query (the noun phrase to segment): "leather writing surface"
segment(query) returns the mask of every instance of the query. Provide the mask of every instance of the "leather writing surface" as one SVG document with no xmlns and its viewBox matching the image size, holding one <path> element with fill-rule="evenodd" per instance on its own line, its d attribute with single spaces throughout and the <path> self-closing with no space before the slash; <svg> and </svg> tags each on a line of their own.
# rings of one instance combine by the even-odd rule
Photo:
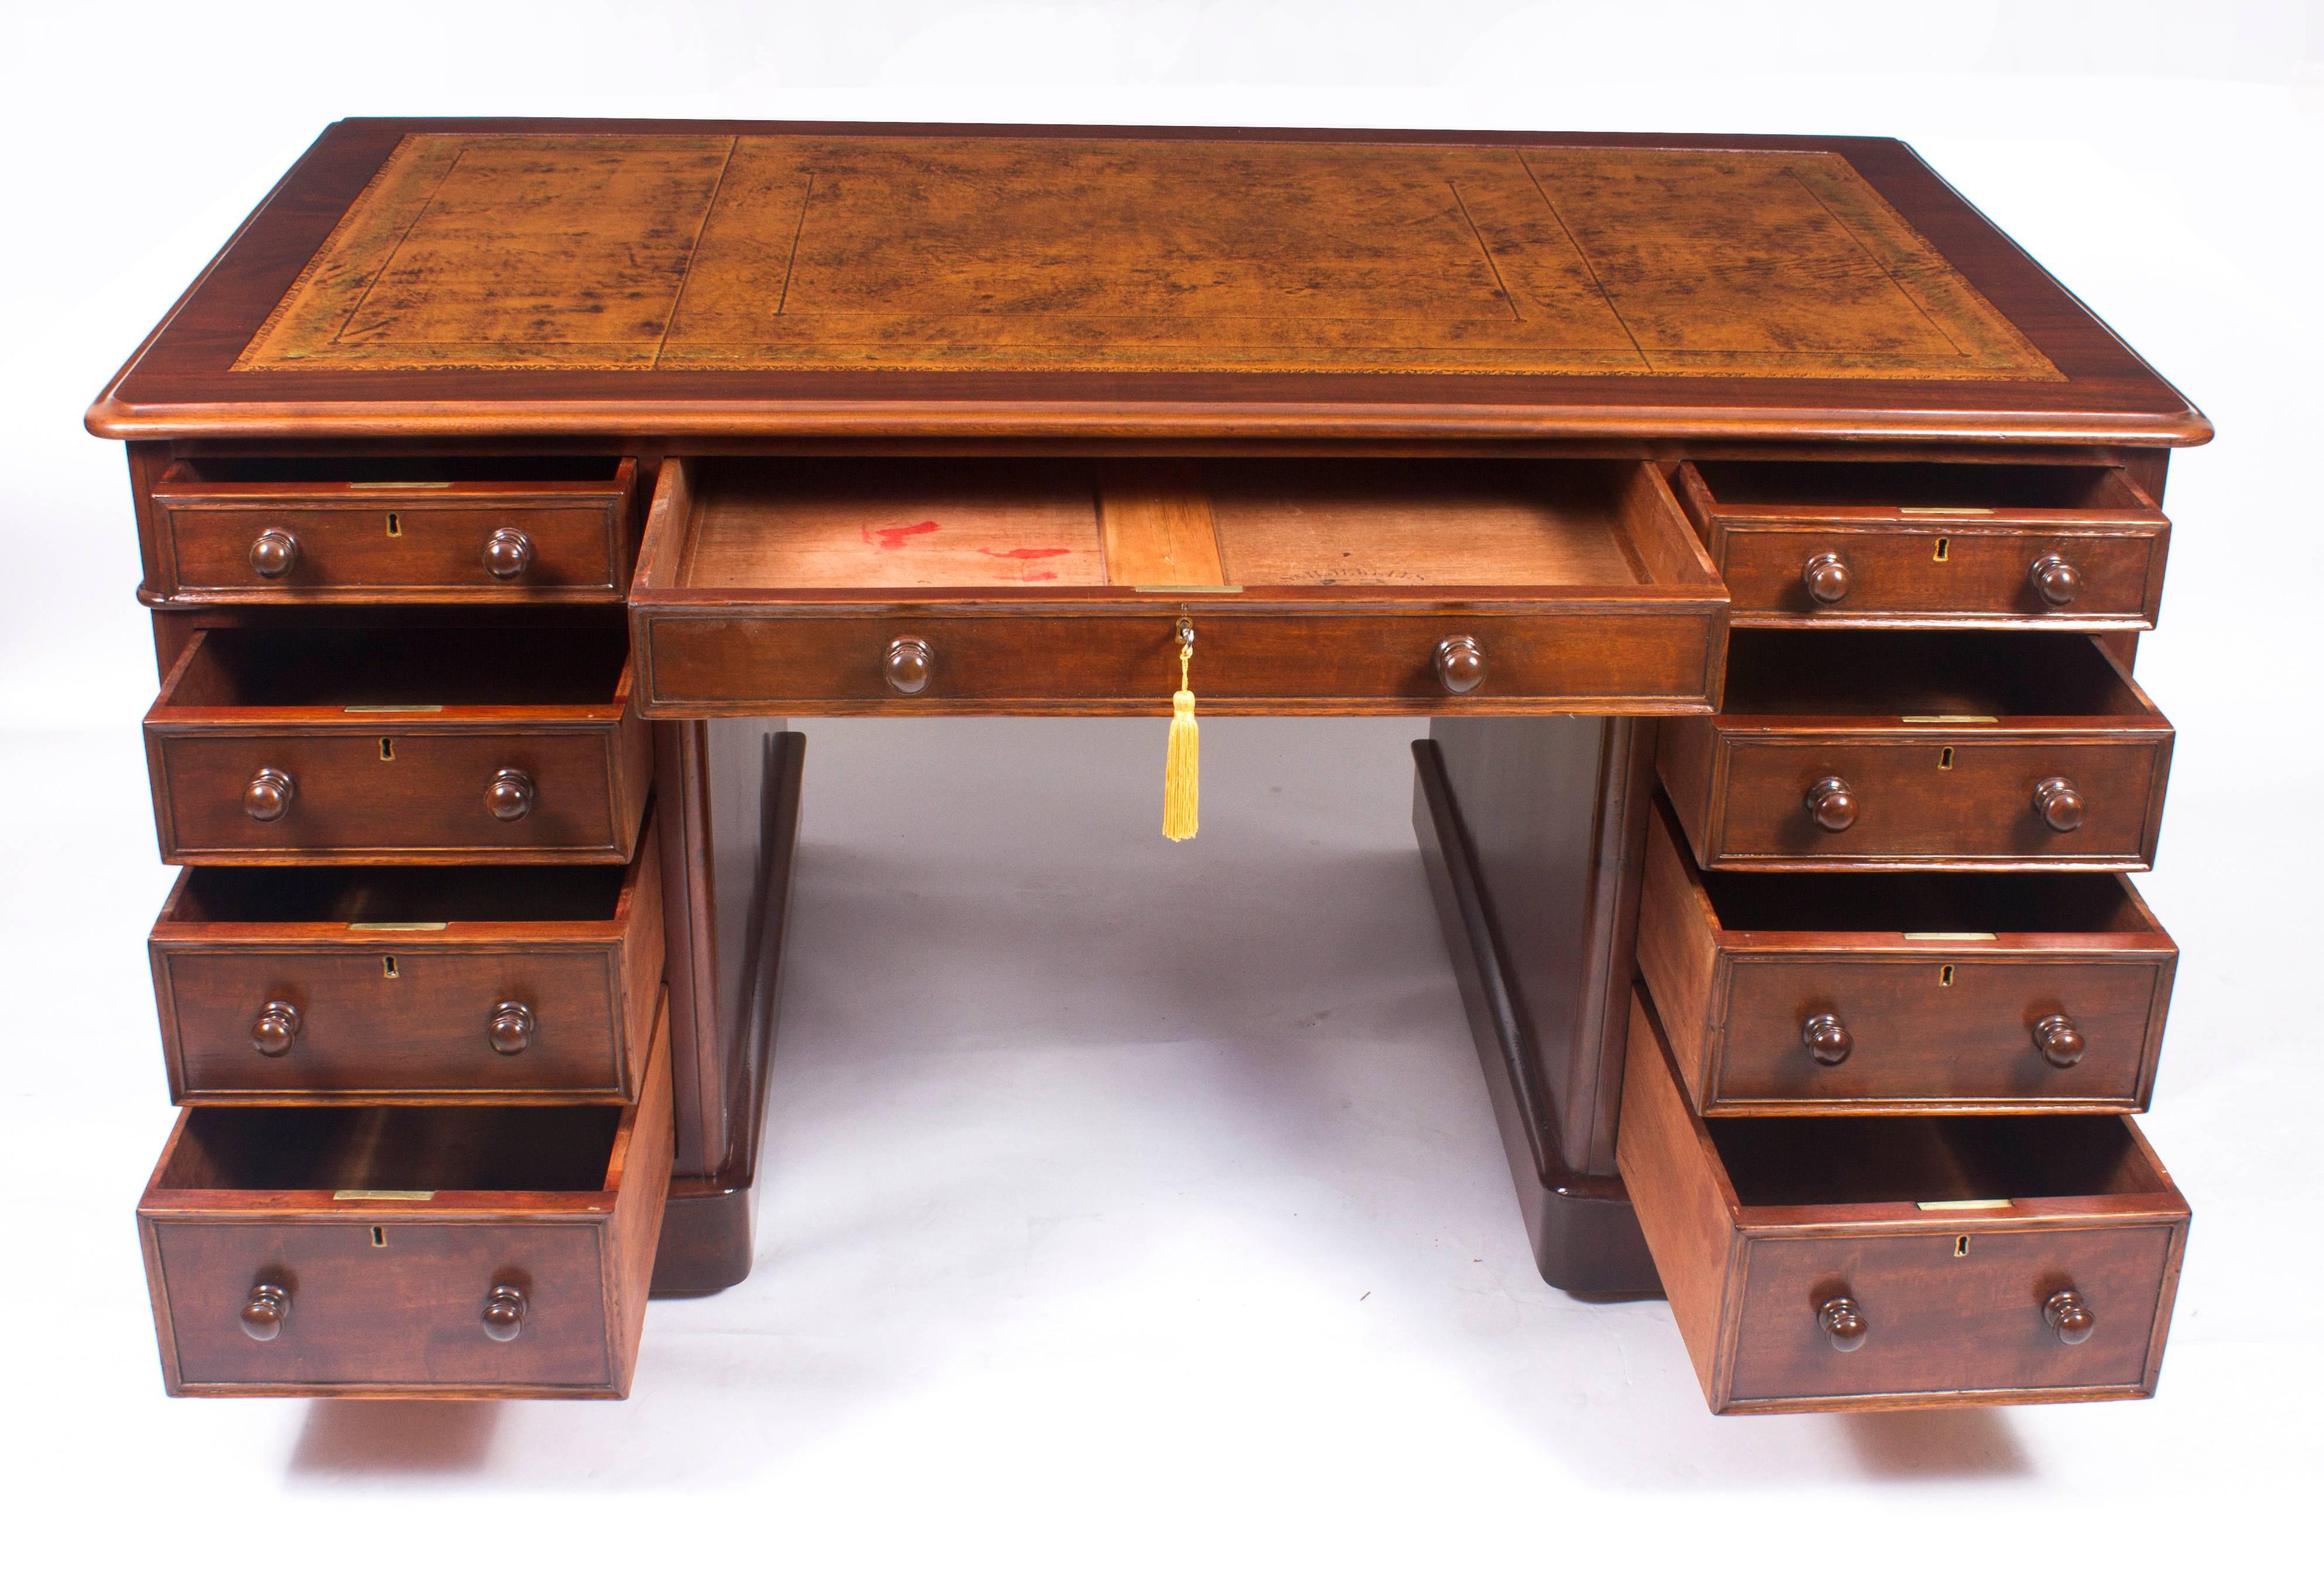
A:
<svg viewBox="0 0 2324 1590">
<path fill-rule="evenodd" d="M 1661 375 L 2059 382 L 2062 374 L 1839 154 L 1811 151 L 1067 138 L 974 138 L 642 132 L 616 134 L 420 133 L 404 136 L 235 364 L 235 370 L 1079 371 Z"/>
</svg>

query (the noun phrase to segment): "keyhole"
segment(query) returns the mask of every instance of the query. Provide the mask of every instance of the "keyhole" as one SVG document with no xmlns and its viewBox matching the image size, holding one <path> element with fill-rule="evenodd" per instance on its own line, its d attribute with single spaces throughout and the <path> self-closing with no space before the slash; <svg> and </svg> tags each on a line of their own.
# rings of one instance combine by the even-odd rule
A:
<svg viewBox="0 0 2324 1590">
<path fill-rule="evenodd" d="M 1941 987 L 1949 988 L 1954 985 L 1954 966 L 1949 963 L 1941 966 L 1940 982 Z"/>
<path fill-rule="evenodd" d="M 383 977 L 392 979 L 400 976 L 396 957 L 390 955 L 383 957 Z"/>
<path fill-rule="evenodd" d="M 392 762 L 394 758 L 392 737 L 383 736 L 380 740 L 380 759 L 383 762 Z M 1950 751 L 1946 754 L 1950 757 Z"/>
<path fill-rule="evenodd" d="M 1954 1251 L 1955 1258 L 1966 1258 L 1969 1253 L 1970 1239 L 1969 1235 L 1964 1234 L 1957 1237 Z"/>
<path fill-rule="evenodd" d="M 1950 542 L 1950 537 L 1939 537 L 1935 542 L 1932 560 L 1941 563 L 1949 560 Z"/>
<path fill-rule="evenodd" d="M 391 513 L 386 515 L 386 533 L 391 538 L 400 538 L 401 534 L 399 513 Z"/>
<path fill-rule="evenodd" d="M 1950 771 L 1953 766 L 1954 748 L 1950 745 L 1941 748 L 1938 764 L 1940 771 Z M 386 743 L 383 741 L 383 747 Z"/>
<path fill-rule="evenodd" d="M 384 1227 L 375 1225 L 371 1228 L 371 1245 L 376 1248 L 383 1248 L 386 1244 Z"/>
</svg>

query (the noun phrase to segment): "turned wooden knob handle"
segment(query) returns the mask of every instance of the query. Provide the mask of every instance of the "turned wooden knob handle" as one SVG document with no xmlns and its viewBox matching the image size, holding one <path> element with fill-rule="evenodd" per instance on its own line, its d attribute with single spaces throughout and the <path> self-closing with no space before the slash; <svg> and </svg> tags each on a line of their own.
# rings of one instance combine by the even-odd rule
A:
<svg viewBox="0 0 2324 1590">
<path fill-rule="evenodd" d="M 253 542 L 248 556 L 251 568 L 261 578 L 271 580 L 281 578 L 295 568 L 300 556 L 300 545 L 294 535 L 280 527 L 271 527 L 262 531 Z"/>
<path fill-rule="evenodd" d="M 2036 559 L 2029 571 L 2029 583 L 2041 600 L 2051 607 L 2063 607 L 2071 604 L 2080 593 L 2080 576 L 2074 565 L 2062 555 L 2052 553 Z"/>
<path fill-rule="evenodd" d="M 1434 649 L 1434 666 L 1442 688 L 1451 694 L 1464 695 L 1477 690 L 1486 679 L 1487 663 L 1481 645 L 1473 636 L 1462 634 L 1443 637 Z"/>
<path fill-rule="evenodd" d="M 1836 1012 L 1819 1012 L 1810 1016 L 1803 1025 L 1801 1040 L 1812 1057 L 1821 1065 L 1837 1066 L 1849 1058 L 1852 1052 L 1852 1037 Z"/>
<path fill-rule="evenodd" d="M 2081 1295 L 2072 1289 L 2065 1289 L 2053 1293 L 2043 1304 L 2043 1316 L 2046 1323 L 2063 1345 L 2079 1345 L 2089 1339 L 2095 1329 L 2095 1316 Z"/>
<path fill-rule="evenodd" d="M 2035 811 L 2051 828 L 2059 832 L 2070 832 L 2081 826 L 2085 814 L 2084 801 L 2071 781 L 2062 776 L 2042 779 L 2034 788 L 2033 801 Z"/>
<path fill-rule="evenodd" d="M 892 640 L 886 650 L 883 670 L 886 682 L 896 693 L 909 696 L 926 691 L 932 679 L 933 652 L 928 642 L 919 637 L 905 636 Z"/>
<path fill-rule="evenodd" d="M 512 1342 L 519 1336 L 528 1310 L 528 1302 L 522 1290 L 512 1284 L 496 1283 L 487 1291 L 481 1313 L 482 1327 L 488 1337 L 498 1342 Z"/>
<path fill-rule="evenodd" d="M 503 528 L 494 532 L 485 543 L 483 553 L 483 564 L 489 575 L 501 581 L 518 578 L 528 570 L 533 557 L 532 543 L 521 532 L 512 528 Z"/>
<path fill-rule="evenodd" d="M 254 1046 L 259 1053 L 270 1057 L 280 1057 L 290 1050 L 303 1024 L 302 1015 L 290 1002 L 278 1000 L 266 1002 L 261 1008 L 254 1022 L 252 1031 Z"/>
<path fill-rule="evenodd" d="M 1858 804 L 1852 789 L 1845 780 L 1836 776 L 1824 776 L 1811 785 L 1804 795 L 1803 803 L 1813 821 L 1820 827 L 1831 832 L 1841 832 L 1851 827 L 1858 816 Z"/>
<path fill-rule="evenodd" d="M 272 1282 L 263 1282 L 253 1286 L 240 1312 L 241 1327 L 254 1341 L 270 1341 L 278 1336 L 290 1311 L 291 1299 L 286 1287 Z"/>
<path fill-rule="evenodd" d="M 1831 551 L 1823 551 L 1812 556 L 1804 565 L 1802 582 L 1812 599 L 1820 605 L 1836 605 L 1848 596 L 1851 583 L 1850 570 L 1840 554 Z"/>
<path fill-rule="evenodd" d="M 493 1007 L 488 1025 L 488 1036 L 491 1046 L 499 1055 L 512 1056 L 521 1053 L 526 1048 L 538 1022 L 530 1006 L 520 1001 L 502 1001 Z"/>
<path fill-rule="evenodd" d="M 1868 1322 L 1855 1299 L 1843 1295 L 1826 1301 L 1817 1310 L 1817 1322 L 1834 1350 L 1844 1353 L 1855 1351 L 1863 1345 L 1868 1331 Z"/>
<path fill-rule="evenodd" d="M 501 821 L 514 821 L 523 818 L 532 809 L 538 793 L 532 777 L 521 770 L 503 767 L 495 773 L 485 792 L 485 804 L 491 815 Z"/>
<path fill-rule="evenodd" d="M 2082 1056 L 2086 1046 L 2084 1037 L 2068 1016 L 2062 1013 L 2054 1013 L 2043 1017 L 2033 1025 L 2033 1041 L 2045 1059 L 2060 1068 L 2070 1068 Z"/>
<path fill-rule="evenodd" d="M 272 822 L 281 818 L 290 807 L 295 794 L 295 786 L 291 774 L 280 769 L 263 768 L 245 786 L 243 801 L 244 810 L 252 819 L 262 822 Z"/>
</svg>

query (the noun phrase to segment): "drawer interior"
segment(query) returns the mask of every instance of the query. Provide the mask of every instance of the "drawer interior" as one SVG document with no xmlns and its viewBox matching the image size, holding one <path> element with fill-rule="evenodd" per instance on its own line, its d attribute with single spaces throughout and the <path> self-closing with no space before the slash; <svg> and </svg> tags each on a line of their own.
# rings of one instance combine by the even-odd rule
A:
<svg viewBox="0 0 2324 1590">
<path fill-rule="evenodd" d="M 1874 516 L 1908 516 L 1914 512 L 1957 511 L 1975 514 L 2023 510 L 2152 517 L 2154 504 L 2115 466 L 1904 461 L 1726 460 L 1693 460 L 1693 466 L 1719 508 L 1757 512 L 1792 506 L 1812 509 L 1857 508 Z"/>
<path fill-rule="evenodd" d="M 2125 1122 L 2115 1115 L 1729 1118 L 1703 1121 L 1739 1205 L 1745 1208 L 2068 1198 L 2163 1194 L 2172 1190 Z"/>
<path fill-rule="evenodd" d="M 1726 932 L 1840 932 L 1896 934 L 2154 934 L 2161 930 L 2130 887 L 2114 874 L 1900 873 L 1896 874 L 1797 873 L 1775 874 L 1720 870 L 1695 874 Z"/>
<path fill-rule="evenodd" d="M 172 923 L 401 923 L 614 921 L 628 870 L 618 866 L 548 865 L 475 865 L 456 867 L 413 866 L 192 867 L 174 893 L 163 920 Z"/>
<path fill-rule="evenodd" d="M 2154 711 L 2111 660 L 2088 637 L 2071 633 L 2027 633 L 1738 630 L 1730 636 L 1724 713 L 1729 716 L 1756 715 L 1973 719 L 1983 717 L 2151 717 Z"/>
<path fill-rule="evenodd" d="M 227 707 L 384 708 L 413 707 L 599 706 L 616 698 L 627 660 L 628 636 L 622 629 L 384 629 L 318 627 L 211 629 L 200 631 L 163 689 L 161 706 L 181 708 Z"/>
<path fill-rule="evenodd" d="M 610 1187 L 616 1141 L 625 1111 L 619 1105 L 502 1106 L 467 1105 L 349 1107 L 205 1105 L 189 1111 L 152 1185 L 158 1191 L 275 1191 L 593 1192 Z"/>
<path fill-rule="evenodd" d="M 1599 589 L 1630 591 L 1673 583 L 1717 595 L 1717 578 L 1697 555 L 1666 485 L 1646 465 L 1582 460 L 1393 460 L 1130 461 L 908 459 L 687 461 L 690 506 L 680 550 L 648 553 L 648 578 L 669 588 L 768 592 L 967 589 L 1030 595 L 1110 588 L 1168 592 Z"/>
<path fill-rule="evenodd" d="M 620 476 L 625 460 L 618 457 L 468 456 L 422 456 L 384 457 L 308 456 L 203 457 L 175 460 L 162 479 L 165 488 L 200 485 L 294 485 L 387 486 L 410 491 L 505 484 L 571 483 L 611 486 Z"/>
</svg>

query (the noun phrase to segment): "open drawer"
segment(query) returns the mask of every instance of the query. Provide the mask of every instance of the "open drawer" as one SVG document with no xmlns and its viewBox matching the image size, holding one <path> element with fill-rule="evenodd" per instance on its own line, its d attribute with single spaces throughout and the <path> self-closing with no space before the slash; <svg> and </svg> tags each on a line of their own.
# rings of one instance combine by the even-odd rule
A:
<svg viewBox="0 0 2324 1590">
<path fill-rule="evenodd" d="M 2086 1400 L 2151 1395 L 2158 1376 L 2190 1216 L 2188 1206 L 2129 1118 L 2118 1115 L 1700 1120 L 1690 1111 L 1653 1007 L 1633 994 L 1617 1163 L 1713 1412 L 1893 1408 L 1988 1402 Z"/>
<path fill-rule="evenodd" d="M 672 1099 L 666 1010 L 659 1014 L 638 1103 L 623 1106 L 192 1107 L 182 1112 L 137 1209 L 164 1373 L 171 1394 L 346 1396 L 625 1396 L 631 1382 L 673 1159 Z"/>
<path fill-rule="evenodd" d="M 626 862 L 632 853 L 650 783 L 650 731 L 633 708 L 626 634 L 620 627 L 373 628 L 301 626 L 199 629 L 167 675 L 143 725 L 162 859 L 171 863 L 302 861 L 379 862 Z"/>
<path fill-rule="evenodd" d="M 152 490 L 155 597 L 194 601 L 374 602 L 619 601 L 624 592 L 635 552 L 637 463 L 630 458 L 242 457 L 185 458 L 171 464 Z"/>
<path fill-rule="evenodd" d="M 661 468 L 630 607 L 642 699 L 648 716 L 939 712 L 1137 714 L 1166 712 L 1179 683 L 1180 623 L 1194 630 L 1191 684 L 1205 713 L 1705 712 L 1716 698 L 1725 638 L 1725 594 L 1660 474 L 1640 462 L 1333 460 L 1127 462 L 871 458 L 846 460 L 670 460 Z"/>
<path fill-rule="evenodd" d="M 1649 815 L 1637 942 L 1637 969 L 1655 995 L 1688 1097 L 1703 1115 L 2144 1110 L 2151 1095 L 2177 961 L 2177 948 L 2119 874 L 1846 873 L 1809 874 L 1698 871 L 1665 802 Z"/>
<path fill-rule="evenodd" d="M 1700 863 L 1706 867 L 1824 868 L 2145 869 L 2154 855 L 2173 737 L 2170 724 L 2094 636 L 2043 633 L 1752 631 L 1732 636 L 1724 703 L 1719 716 L 1667 725 L 1658 739 L 1657 768 Z"/>
<path fill-rule="evenodd" d="M 1695 460 L 1680 468 L 1676 489 L 1729 588 L 1737 626 L 1929 625 L 2144 629 L 2156 620 L 2170 526 L 2153 501 L 2118 466 L 1794 460 Z"/>
<path fill-rule="evenodd" d="M 635 1098 L 648 1050 L 665 956 L 659 854 L 650 827 L 630 866 L 198 867 L 183 871 L 148 939 L 173 1103 L 618 1103 Z"/>
</svg>

